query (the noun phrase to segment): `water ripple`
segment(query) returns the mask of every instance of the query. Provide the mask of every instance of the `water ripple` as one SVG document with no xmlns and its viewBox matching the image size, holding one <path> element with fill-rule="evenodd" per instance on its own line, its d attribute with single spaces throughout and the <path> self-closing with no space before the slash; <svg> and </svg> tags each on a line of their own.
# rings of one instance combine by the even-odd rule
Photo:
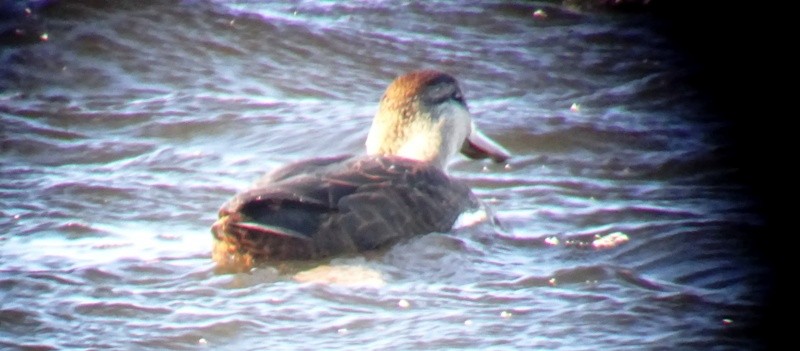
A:
<svg viewBox="0 0 800 351">
<path fill-rule="evenodd" d="M 532 349 L 753 349 L 756 343 L 746 332 L 758 322 L 772 279 L 752 252 L 751 233 L 762 234 L 764 222 L 738 178 L 735 149 L 721 135 L 729 123 L 712 114 L 707 94 L 691 83 L 697 66 L 660 31 L 661 19 L 640 14 L 594 13 L 547 2 L 475 4 L 363 2 L 355 3 L 216 1 L 112 3 L 78 0 L 21 2 L 12 23 L 35 22 L 48 38 L 2 46 L 0 65 L 0 348 L 21 349 L 319 349 Z M 506 164 L 460 159 L 449 169 L 454 176 L 465 180 L 496 214 L 500 224 L 483 223 L 407 240 L 385 250 L 312 262 L 287 262 L 236 274 L 219 274 L 210 258 L 211 226 L 221 203 L 266 172 L 283 163 L 313 156 L 362 152 L 368 127 L 386 83 L 402 72 L 419 68 L 441 69 L 458 77 L 478 126 L 515 154 Z M 603 238 L 618 239 L 605 246 L 593 244 Z"/>
</svg>

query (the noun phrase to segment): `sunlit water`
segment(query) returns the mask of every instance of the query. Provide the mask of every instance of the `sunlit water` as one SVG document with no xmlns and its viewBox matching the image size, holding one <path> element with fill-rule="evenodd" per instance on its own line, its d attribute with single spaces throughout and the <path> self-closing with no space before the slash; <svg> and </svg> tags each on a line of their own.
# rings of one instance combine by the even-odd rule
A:
<svg viewBox="0 0 800 351">
<path fill-rule="evenodd" d="M 34 33 L 25 40 L 4 41 L 0 55 L 0 348 L 43 349 L 447 349 L 753 349 L 758 343 L 744 332 L 756 324 L 765 293 L 764 269 L 743 239 L 763 223 L 725 158 L 726 141 L 713 137 L 725 124 L 708 113 L 705 97 L 686 82 L 694 66 L 642 15 L 575 11 L 542 3 L 460 6 L 449 3 L 396 4 L 392 2 L 265 4 L 258 2 L 139 2 L 65 1 L 47 5 L 39 0 L 30 15 L 11 11 L 10 20 Z M 438 68 L 458 77 L 479 126 L 515 154 L 506 165 L 458 159 L 449 170 L 466 181 L 496 213 L 501 225 L 479 224 L 411 239 L 382 252 L 315 262 L 291 262 L 242 274 L 215 274 L 209 229 L 221 204 L 270 169 L 286 162 L 314 156 L 361 152 L 371 118 L 384 87 L 397 75 L 418 68 Z"/>
</svg>

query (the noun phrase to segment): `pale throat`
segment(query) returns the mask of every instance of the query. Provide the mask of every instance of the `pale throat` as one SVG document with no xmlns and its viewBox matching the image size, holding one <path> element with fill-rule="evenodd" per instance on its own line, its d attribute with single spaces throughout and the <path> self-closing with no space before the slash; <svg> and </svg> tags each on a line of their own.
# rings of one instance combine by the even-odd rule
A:
<svg viewBox="0 0 800 351">
<path fill-rule="evenodd" d="M 451 157 L 459 152 L 465 140 L 471 131 L 471 119 L 468 112 L 463 108 L 445 105 L 433 112 L 440 118 L 432 118 L 428 116 L 422 116 L 410 121 L 406 120 L 407 124 L 400 128 L 396 125 L 381 118 L 376 118 L 366 141 L 367 153 L 371 155 L 392 155 L 425 162 L 432 162 L 444 169 Z M 403 131 L 398 133 L 399 128 Z"/>
<path fill-rule="evenodd" d="M 441 164 L 444 160 L 440 159 L 442 151 L 442 138 L 440 132 L 432 129 L 433 128 L 423 128 L 413 131 L 410 138 L 406 139 L 396 152 L 397 156 L 420 161 L 429 162 L 435 161 Z"/>
<path fill-rule="evenodd" d="M 392 155 L 425 162 L 433 162 L 442 163 L 441 155 L 442 149 L 442 123 L 427 123 L 416 120 L 400 128 L 395 125 L 388 125 L 379 120 L 373 124 L 366 143 L 368 155 Z M 397 134 L 398 129 L 403 131 Z"/>
</svg>

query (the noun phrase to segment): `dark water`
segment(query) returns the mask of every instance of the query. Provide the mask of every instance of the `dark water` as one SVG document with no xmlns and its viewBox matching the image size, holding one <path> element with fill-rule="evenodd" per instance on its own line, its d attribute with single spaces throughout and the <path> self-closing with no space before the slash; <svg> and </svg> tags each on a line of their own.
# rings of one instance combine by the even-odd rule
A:
<svg viewBox="0 0 800 351">
<path fill-rule="evenodd" d="M 575 10 L 538 2 L 472 4 L 383 2 L 268 4 L 254 1 L 178 2 L 37 1 L 6 4 L 0 60 L 0 349 L 343 349 L 557 349 L 561 350 L 756 349 L 760 341 L 748 332 L 758 324 L 768 290 L 767 269 L 745 240 L 765 224 L 745 185 L 738 181 L 729 143 L 719 136 L 727 124 L 714 116 L 707 95 L 690 82 L 698 66 L 663 33 L 659 21 L 646 15 Z M 379 254 L 288 265 L 288 275 L 266 266 L 247 274 L 216 274 L 210 256 L 210 227 L 221 204 L 270 169 L 288 161 L 320 155 L 361 152 L 371 118 L 384 87 L 397 75 L 418 68 L 438 68 L 458 77 L 479 126 L 516 155 L 506 166 L 460 159 L 451 166 L 452 175 L 468 180 L 476 193 L 494 208 L 505 229 L 483 224 L 416 238 Z M 309 272 L 329 271 L 327 279 L 349 280 L 345 285 L 305 281 Z M 624 240 L 609 248 L 592 246 L 596 239 L 611 235 Z M 25 36 L 7 29 L 25 27 Z"/>
</svg>

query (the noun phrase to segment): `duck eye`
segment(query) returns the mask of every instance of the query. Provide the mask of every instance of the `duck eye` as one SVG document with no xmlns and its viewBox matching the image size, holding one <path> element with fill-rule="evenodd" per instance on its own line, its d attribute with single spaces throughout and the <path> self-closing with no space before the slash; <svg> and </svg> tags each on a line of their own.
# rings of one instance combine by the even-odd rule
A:
<svg viewBox="0 0 800 351">
<path fill-rule="evenodd" d="M 452 99 L 453 99 L 461 103 L 464 103 L 464 99 L 462 93 L 458 90 L 456 90 L 452 95 Z"/>
<path fill-rule="evenodd" d="M 426 100 L 432 103 L 437 104 L 443 103 L 449 100 L 454 100 L 458 102 L 463 104 L 464 100 L 462 94 L 459 89 L 451 86 L 442 86 L 431 89 L 428 93 Z"/>
<path fill-rule="evenodd" d="M 429 101 L 430 101 L 437 104 L 441 103 L 450 98 L 451 93 L 442 87 L 434 87 L 436 88 L 430 90 L 428 96 Z"/>
</svg>

